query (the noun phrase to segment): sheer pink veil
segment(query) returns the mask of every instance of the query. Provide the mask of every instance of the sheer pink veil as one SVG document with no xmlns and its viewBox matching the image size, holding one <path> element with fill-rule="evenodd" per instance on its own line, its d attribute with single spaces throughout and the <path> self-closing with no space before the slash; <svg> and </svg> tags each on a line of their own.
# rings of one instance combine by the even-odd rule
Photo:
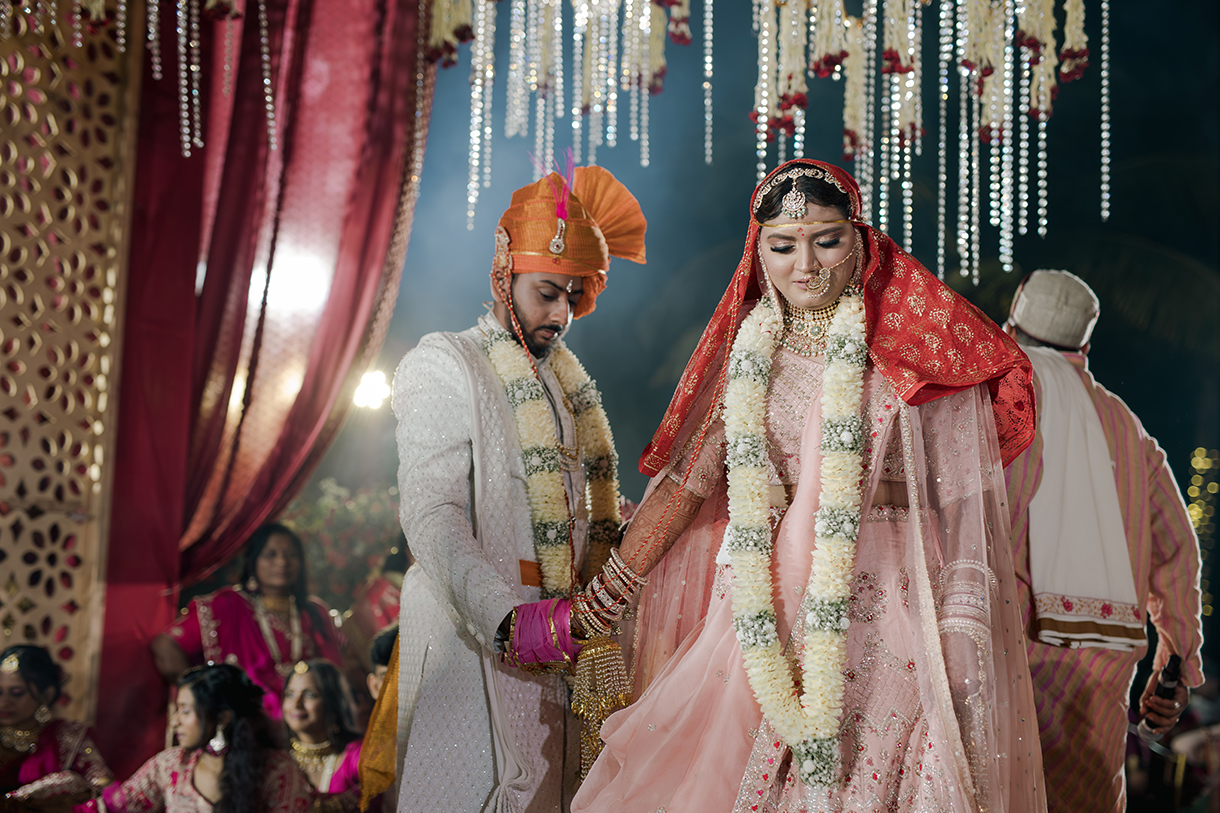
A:
<svg viewBox="0 0 1220 813">
<path fill-rule="evenodd" d="M 631 637 L 631 674 L 634 684 L 634 697 L 639 697 L 691 633 L 702 621 L 707 611 L 715 573 L 715 560 L 728 519 L 727 495 L 722 477 L 712 488 L 692 523 L 648 575 L 648 583 L 641 592 L 633 627 L 627 630 Z M 671 478 L 680 483 L 687 481 L 702 449 L 706 428 L 717 416 L 720 405 L 719 375 L 709 375 L 704 380 L 688 419 L 677 436 L 675 459 L 651 480 L 641 503 L 649 497 L 664 479 Z M 719 351 L 715 366 L 722 367 L 728 346 Z"/>
<path fill-rule="evenodd" d="M 1041 811 L 1046 805 L 1038 730 L 1010 545 L 1010 524 L 1001 455 L 987 387 L 978 386 L 914 407 L 906 406 L 899 415 L 911 506 L 906 557 L 911 577 L 911 611 L 919 631 L 916 651 L 922 656 L 917 666 L 922 704 L 930 724 L 951 752 L 939 756 L 956 771 L 962 788 L 982 811 Z"/>
</svg>

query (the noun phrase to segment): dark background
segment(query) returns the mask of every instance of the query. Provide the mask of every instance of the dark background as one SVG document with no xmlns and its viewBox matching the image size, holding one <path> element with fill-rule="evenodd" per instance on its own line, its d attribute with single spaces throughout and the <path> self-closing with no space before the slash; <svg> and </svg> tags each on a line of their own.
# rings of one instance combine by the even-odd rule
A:
<svg viewBox="0 0 1220 813">
<path fill-rule="evenodd" d="M 1102 315 L 1093 339 L 1090 367 L 1100 382 L 1126 400 L 1163 447 L 1184 491 L 1190 483 L 1192 451 L 1220 447 L 1220 271 L 1218 267 L 1218 45 L 1220 38 L 1215 0 L 1183 0 L 1170 6 L 1112 3 L 1113 214 L 1104 224 L 1099 217 L 1099 22 L 1096 2 L 1086 3 L 1091 63 L 1083 79 L 1062 87 L 1050 126 L 1050 233 L 1015 238 L 1016 272 L 1004 274 L 996 261 L 998 234 L 984 231 L 984 268 L 978 288 L 956 274 L 957 256 L 950 254 L 948 281 L 1001 322 L 1022 273 L 1044 267 L 1069 269 L 1090 282 L 1102 300 Z M 652 98 L 651 167 L 639 167 L 638 146 L 626 139 L 626 104 L 620 105 L 620 145 L 597 156 L 636 194 L 649 221 L 646 266 L 615 260 L 595 313 L 575 324 L 566 340 L 600 385 L 616 437 L 624 497 L 639 499 L 646 481 L 634 466 L 670 399 L 676 381 L 741 254 L 754 180 L 753 129 L 747 115 L 752 105 L 757 46 L 746 1 L 716 4 L 715 161 L 710 167 L 703 160 L 702 3 L 692 4 L 692 46 L 666 45 L 669 67 L 664 93 Z M 484 310 L 495 226 L 514 189 L 532 181 L 532 139 L 503 139 L 504 81 L 507 71 L 507 4 L 500 4 L 492 187 L 481 191 L 474 231 L 465 228 L 470 52 L 463 45 L 460 64 L 438 75 L 420 196 L 395 317 L 377 367 L 391 375 L 399 359 L 426 332 L 466 330 Z M 332 476 L 348 488 L 393 486 L 397 461 L 389 403 L 378 410 L 356 409 L 314 480 Z M 916 159 L 916 257 L 935 265 L 936 159 L 934 7 L 925 7 L 925 125 L 929 131 L 923 157 Z M 842 83 L 811 78 L 807 156 L 838 162 L 841 153 Z M 557 121 L 557 132 L 567 133 L 567 118 Z"/>
</svg>

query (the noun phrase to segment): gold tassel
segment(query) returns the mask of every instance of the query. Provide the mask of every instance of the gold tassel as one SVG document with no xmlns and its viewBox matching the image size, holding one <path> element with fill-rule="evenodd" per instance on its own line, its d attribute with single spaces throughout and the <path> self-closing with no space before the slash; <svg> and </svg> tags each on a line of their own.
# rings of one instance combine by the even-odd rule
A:
<svg viewBox="0 0 1220 813">
<path fill-rule="evenodd" d="M 572 692 L 572 711 L 581 721 L 581 754 L 580 777 L 582 782 L 602 748 L 600 733 L 602 724 L 613 713 L 629 705 L 631 701 L 623 654 L 618 644 L 608 637 L 598 636 L 588 640 L 578 656 Z"/>
</svg>

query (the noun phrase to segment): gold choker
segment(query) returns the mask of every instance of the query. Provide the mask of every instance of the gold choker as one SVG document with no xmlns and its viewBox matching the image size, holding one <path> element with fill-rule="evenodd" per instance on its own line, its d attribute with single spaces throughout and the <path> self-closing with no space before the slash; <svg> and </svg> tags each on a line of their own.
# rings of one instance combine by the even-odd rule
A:
<svg viewBox="0 0 1220 813">
<path fill-rule="evenodd" d="M 284 616 L 290 615 L 292 608 L 291 597 L 271 596 L 263 593 L 262 597 L 263 603 L 267 610 L 278 614 Z"/>
<path fill-rule="evenodd" d="M 784 329 L 781 344 L 787 349 L 803 357 L 810 357 L 820 355 L 824 353 L 828 336 L 828 330 L 839 304 L 839 299 L 827 306 L 816 309 L 809 309 L 796 307 L 781 297 Z"/>
<path fill-rule="evenodd" d="M 291 743 L 294 758 L 303 767 L 319 767 L 323 766 L 327 758 L 332 755 L 331 743 L 327 741 L 320 743 L 304 743 L 294 738 Z"/>
</svg>

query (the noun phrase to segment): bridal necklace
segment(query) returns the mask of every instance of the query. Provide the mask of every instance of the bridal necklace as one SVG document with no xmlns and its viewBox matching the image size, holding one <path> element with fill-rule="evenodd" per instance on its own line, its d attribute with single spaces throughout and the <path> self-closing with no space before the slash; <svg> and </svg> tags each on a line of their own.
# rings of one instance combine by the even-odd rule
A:
<svg viewBox="0 0 1220 813">
<path fill-rule="evenodd" d="M 824 353 L 828 336 L 828 331 L 838 307 L 841 298 L 822 308 L 801 308 L 793 305 L 781 298 L 784 328 L 781 341 L 784 347 L 803 357 L 810 357 L 820 355 Z"/>
</svg>

